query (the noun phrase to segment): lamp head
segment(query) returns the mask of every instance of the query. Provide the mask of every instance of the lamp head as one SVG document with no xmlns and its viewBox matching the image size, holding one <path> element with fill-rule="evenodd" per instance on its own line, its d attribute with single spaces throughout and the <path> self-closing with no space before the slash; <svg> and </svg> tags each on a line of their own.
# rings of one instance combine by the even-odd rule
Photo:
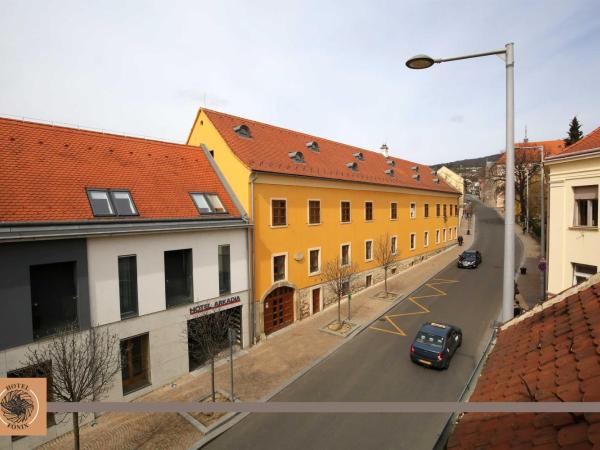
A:
<svg viewBox="0 0 600 450">
<path fill-rule="evenodd" d="M 430 67 L 436 62 L 433 58 L 427 55 L 420 54 L 414 56 L 406 61 L 406 67 L 413 69 L 425 69 Z"/>
</svg>

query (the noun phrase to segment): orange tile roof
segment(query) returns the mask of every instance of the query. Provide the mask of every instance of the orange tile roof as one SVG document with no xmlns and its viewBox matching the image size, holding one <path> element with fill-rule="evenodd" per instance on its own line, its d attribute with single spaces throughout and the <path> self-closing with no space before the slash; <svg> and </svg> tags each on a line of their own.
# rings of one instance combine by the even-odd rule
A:
<svg viewBox="0 0 600 450">
<path fill-rule="evenodd" d="M 200 148 L 184 145 L 148 140 L 0 118 L 0 223 L 23 222 L 81 222 L 90 221 L 194 219 L 201 218 L 188 192 L 217 192 L 230 216 L 240 215 Z M 100 188 L 120 188 L 129 190 L 140 216 L 99 218 L 92 214 L 86 191 L 89 187 Z"/>
<path fill-rule="evenodd" d="M 435 177 L 428 166 L 392 157 L 387 158 L 395 163 L 395 167 L 389 166 L 382 154 L 318 137 L 207 109 L 203 110 L 231 149 L 246 166 L 255 171 L 323 178 L 419 189 L 452 193 L 458 193 L 440 178 L 438 184 L 433 181 Z M 233 129 L 243 123 L 250 128 L 251 138 L 240 137 Z M 294 163 L 287 153 L 297 151 L 303 152 L 305 163 Z M 318 142 L 319 152 L 314 152 L 307 148 L 306 144 L 312 141 Z M 357 162 L 358 170 L 354 171 L 345 165 Z M 353 153 L 363 153 L 364 161 L 357 160 Z M 393 176 L 386 175 L 385 171 L 391 168 L 395 171 Z M 421 176 L 419 182 L 411 177 L 417 173 Z M 410 168 L 418 165 L 418 173 Z"/>
<path fill-rule="evenodd" d="M 590 152 L 597 151 L 600 149 L 600 126 L 587 135 L 577 142 L 569 146 L 562 152 L 560 156 L 565 156 L 565 157 L 576 154 L 582 154 Z"/>
<path fill-rule="evenodd" d="M 562 139 L 557 140 L 539 141 L 533 141 L 517 143 L 514 144 L 515 148 L 515 161 L 531 162 L 534 163 L 540 162 L 540 149 L 530 148 L 531 147 L 544 146 L 544 157 L 545 159 L 552 156 L 560 154 L 565 151 L 565 145 Z M 502 165 L 506 164 L 506 154 L 503 152 L 496 162 L 496 164 Z M 528 148 L 521 148 L 519 147 L 526 147 Z"/>
<path fill-rule="evenodd" d="M 534 312 L 500 331 L 497 342 L 486 363 L 475 390 L 469 401 L 498 402 L 562 401 L 569 402 L 589 401 L 600 402 L 600 281 L 557 301 L 538 312 Z M 447 449 L 500 448 L 591 448 L 593 444 L 600 447 L 600 414 L 537 413 L 533 414 L 497 413 L 467 413 L 460 420 L 448 442 Z"/>
</svg>

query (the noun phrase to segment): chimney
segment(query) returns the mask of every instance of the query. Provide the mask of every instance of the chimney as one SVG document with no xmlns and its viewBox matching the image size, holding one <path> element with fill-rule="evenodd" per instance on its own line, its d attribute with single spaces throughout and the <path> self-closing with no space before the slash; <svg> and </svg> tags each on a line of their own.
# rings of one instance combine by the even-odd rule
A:
<svg viewBox="0 0 600 450">
<path fill-rule="evenodd" d="M 386 143 L 382 144 L 380 148 L 383 154 L 384 158 L 388 158 L 389 156 L 388 150 L 389 150 L 387 145 L 385 144 Z"/>
</svg>

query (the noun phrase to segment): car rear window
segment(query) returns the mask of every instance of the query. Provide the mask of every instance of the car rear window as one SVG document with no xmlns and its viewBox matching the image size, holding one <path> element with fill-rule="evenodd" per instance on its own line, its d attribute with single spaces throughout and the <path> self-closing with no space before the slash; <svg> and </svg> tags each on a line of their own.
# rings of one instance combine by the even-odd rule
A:
<svg viewBox="0 0 600 450">
<path fill-rule="evenodd" d="M 416 342 L 427 345 L 439 348 L 442 348 L 444 343 L 444 338 L 441 336 L 434 335 L 430 333 L 424 332 L 419 332 L 416 339 Z"/>
</svg>

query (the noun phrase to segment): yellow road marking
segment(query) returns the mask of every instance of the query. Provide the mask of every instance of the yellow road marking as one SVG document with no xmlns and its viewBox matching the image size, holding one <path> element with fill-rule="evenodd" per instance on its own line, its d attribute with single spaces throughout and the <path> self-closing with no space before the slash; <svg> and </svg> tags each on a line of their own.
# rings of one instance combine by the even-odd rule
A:
<svg viewBox="0 0 600 450">
<path fill-rule="evenodd" d="M 406 333 L 391 319 L 398 317 L 412 316 L 426 314 L 431 312 L 428 308 L 418 302 L 418 299 L 447 296 L 446 292 L 434 286 L 459 282 L 456 280 L 451 280 L 435 278 L 430 282 L 424 285 L 428 287 L 437 293 L 418 296 L 414 296 L 408 297 L 408 300 L 422 310 L 419 311 L 406 313 L 390 314 L 384 316 L 384 318 L 396 331 L 371 326 L 370 329 L 397 335 L 402 336 L 406 336 Z"/>
</svg>

